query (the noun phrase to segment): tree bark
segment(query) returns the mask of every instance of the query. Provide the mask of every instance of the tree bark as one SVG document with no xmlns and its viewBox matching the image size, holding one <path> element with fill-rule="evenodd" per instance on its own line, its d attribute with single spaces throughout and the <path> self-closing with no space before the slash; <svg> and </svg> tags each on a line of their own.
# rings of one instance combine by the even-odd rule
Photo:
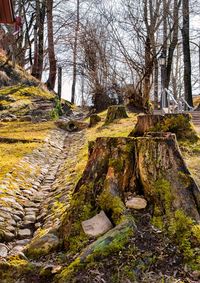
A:
<svg viewBox="0 0 200 283">
<path fill-rule="evenodd" d="M 184 82 L 185 98 L 189 105 L 192 106 L 193 106 L 192 92 L 191 75 L 191 62 L 190 49 L 190 45 L 189 38 L 190 40 L 189 31 L 189 0 L 183 0 L 182 3 L 183 24 L 182 31 L 183 46 L 184 64 Z"/>
<path fill-rule="evenodd" d="M 115 106 L 111 106 L 108 108 L 107 115 L 105 123 L 106 124 L 112 123 L 115 119 L 128 118 L 128 115 L 127 115 L 125 107 L 122 105 L 113 105 Z"/>
<path fill-rule="evenodd" d="M 73 75 L 72 88 L 71 99 L 71 103 L 73 103 L 74 105 L 75 99 L 76 81 L 77 75 L 77 54 L 78 40 L 78 36 L 80 21 L 80 12 L 79 14 L 80 10 L 80 2 L 81 1 L 77 0 L 77 16 L 76 23 L 75 36 L 74 40 L 73 57 Z"/>
<path fill-rule="evenodd" d="M 49 75 L 48 79 L 46 83 L 49 90 L 54 90 L 56 78 L 56 61 L 54 48 L 54 44 L 53 25 L 53 0 L 47 0 L 47 24 L 48 42 L 48 46 L 49 64 Z"/>
<path fill-rule="evenodd" d="M 148 203 L 147 209 L 153 218 L 159 218 L 162 222 L 163 228 L 168 229 L 175 216 L 176 211 L 180 211 L 197 222 L 200 221 L 200 191 L 187 168 L 181 154 L 174 134 L 168 134 L 170 135 L 157 137 L 150 136 L 139 138 L 99 138 L 90 145 L 89 157 L 88 162 L 81 178 L 75 188 L 72 198 L 73 199 L 71 208 L 67 213 L 60 232 L 63 237 L 64 234 L 66 246 L 70 245 L 70 237 L 75 237 L 82 231 L 76 228 L 79 222 L 86 220 L 95 215 L 103 209 L 113 224 L 117 225 L 123 222 L 132 215 L 130 211 L 126 209 L 125 203 L 127 194 L 138 195 L 144 197 Z"/>
</svg>

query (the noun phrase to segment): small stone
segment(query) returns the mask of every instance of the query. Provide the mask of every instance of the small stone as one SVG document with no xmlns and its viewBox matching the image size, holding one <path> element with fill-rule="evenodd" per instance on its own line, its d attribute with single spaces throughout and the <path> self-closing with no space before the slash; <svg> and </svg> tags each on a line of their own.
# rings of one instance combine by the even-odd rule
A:
<svg viewBox="0 0 200 283">
<path fill-rule="evenodd" d="M 15 232 L 16 228 L 11 225 L 7 226 L 6 225 L 6 230 L 10 232 Z"/>
<path fill-rule="evenodd" d="M 82 227 L 86 235 L 95 237 L 103 234 L 110 230 L 113 226 L 111 222 L 104 212 L 105 211 L 101 211 L 100 213 L 93 217 L 87 220 L 82 222 Z"/>
<path fill-rule="evenodd" d="M 25 248 L 22 246 L 15 246 L 10 252 L 9 254 L 15 255 L 21 252 L 23 252 L 21 251 Z"/>
<path fill-rule="evenodd" d="M 44 256 L 44 254 L 48 254 L 49 252 L 50 251 L 56 248 L 59 244 L 59 238 L 54 234 L 50 232 L 47 232 L 46 234 L 40 237 L 37 234 L 35 238 L 33 238 L 33 239 L 29 245 L 28 244 L 27 251 L 29 251 L 30 250 L 32 254 L 36 253 L 37 254 L 41 252 Z"/>
<path fill-rule="evenodd" d="M 37 229 L 41 227 L 41 223 L 39 222 L 38 221 L 35 225 L 35 229 Z"/>
<path fill-rule="evenodd" d="M 18 237 L 21 239 L 23 239 L 31 237 L 32 233 L 30 229 L 20 229 L 18 232 Z"/>
<path fill-rule="evenodd" d="M 8 253 L 8 249 L 6 245 L 1 243 L 0 244 L 0 257 L 7 257 Z"/>
<path fill-rule="evenodd" d="M 194 271 L 193 271 L 191 275 L 192 275 L 192 277 L 194 280 L 200 282 L 197 280 L 200 280 L 200 271 L 196 270 Z"/>
<path fill-rule="evenodd" d="M 21 246 L 28 244 L 30 241 L 30 239 L 25 239 L 21 240 L 18 240 L 16 241 L 16 245 Z"/>
<path fill-rule="evenodd" d="M 15 215 L 13 215 L 13 219 L 18 222 L 19 221 L 21 221 L 21 218 L 19 216 Z"/>
<path fill-rule="evenodd" d="M 7 224 L 11 225 L 12 226 L 16 226 L 16 221 L 13 219 L 9 219 L 8 221 L 7 219 Z"/>
<path fill-rule="evenodd" d="M 146 208 L 147 204 L 147 202 L 144 198 L 138 197 L 134 197 L 130 199 L 126 202 L 126 206 L 127 208 L 136 209 L 138 210 Z"/>
<path fill-rule="evenodd" d="M 4 231 L 3 233 L 5 234 L 3 236 L 5 241 L 10 241 L 14 239 L 15 237 L 16 236 L 12 233 L 8 231 Z"/>
<path fill-rule="evenodd" d="M 26 208 L 25 209 L 26 214 L 32 213 L 31 214 L 39 210 L 37 209 L 39 208 L 28 207 Z"/>
<path fill-rule="evenodd" d="M 26 221 L 34 223 L 36 219 L 36 218 L 35 214 L 29 214 L 24 217 L 24 221 Z"/>
<path fill-rule="evenodd" d="M 52 274 L 56 274 L 56 273 L 60 272 L 60 271 L 62 268 L 62 266 L 58 265 L 56 266 L 54 266 L 52 270 Z"/>
</svg>

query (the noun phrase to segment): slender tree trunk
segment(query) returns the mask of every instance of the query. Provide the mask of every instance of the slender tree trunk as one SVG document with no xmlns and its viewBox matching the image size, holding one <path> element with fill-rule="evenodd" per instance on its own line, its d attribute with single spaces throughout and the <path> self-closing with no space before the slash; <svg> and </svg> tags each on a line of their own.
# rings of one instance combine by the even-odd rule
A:
<svg viewBox="0 0 200 283">
<path fill-rule="evenodd" d="M 71 98 L 71 102 L 74 103 L 75 101 L 76 82 L 77 76 L 77 52 L 78 40 L 78 36 L 80 21 L 80 0 L 77 0 L 77 20 L 76 24 L 75 37 L 73 53 L 73 78 L 72 87 Z"/>
<path fill-rule="evenodd" d="M 156 58 L 155 62 L 154 71 L 154 109 L 158 109 L 158 72 L 159 74 L 158 70 L 159 72 L 158 61 Z"/>
<path fill-rule="evenodd" d="M 38 60 L 37 73 L 37 77 L 40 81 L 41 79 L 43 70 L 43 66 L 44 50 L 44 24 L 46 12 L 46 0 L 43 0 L 40 12 L 40 20 L 38 32 L 38 54 L 39 52 Z"/>
<path fill-rule="evenodd" d="M 182 3 L 183 23 L 182 33 L 183 45 L 184 65 L 184 82 L 185 98 L 189 105 L 192 106 L 193 106 L 192 92 L 191 77 L 191 59 L 190 52 L 189 33 L 189 0 L 183 0 Z"/>
<path fill-rule="evenodd" d="M 47 0 L 47 16 L 48 42 L 48 46 L 49 64 L 49 77 L 46 84 L 49 90 L 53 90 L 55 86 L 56 76 L 56 61 L 54 48 L 54 44 L 53 25 L 53 0 Z"/>
<path fill-rule="evenodd" d="M 169 86 L 171 73 L 173 59 L 174 51 L 177 45 L 178 41 L 178 32 L 179 16 L 178 18 L 180 3 L 181 3 L 179 0 L 179 4 L 177 0 L 174 0 L 173 18 L 173 31 L 172 40 L 169 47 L 168 52 L 168 57 L 166 69 L 166 88 L 170 87 Z"/>
</svg>

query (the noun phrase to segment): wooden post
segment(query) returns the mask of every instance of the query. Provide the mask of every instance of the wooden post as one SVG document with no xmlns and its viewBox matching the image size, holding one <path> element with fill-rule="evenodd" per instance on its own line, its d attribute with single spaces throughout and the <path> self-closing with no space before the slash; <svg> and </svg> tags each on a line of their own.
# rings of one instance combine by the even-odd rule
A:
<svg viewBox="0 0 200 283">
<path fill-rule="evenodd" d="M 61 101 L 62 87 L 62 67 L 58 67 L 58 97 Z"/>
</svg>

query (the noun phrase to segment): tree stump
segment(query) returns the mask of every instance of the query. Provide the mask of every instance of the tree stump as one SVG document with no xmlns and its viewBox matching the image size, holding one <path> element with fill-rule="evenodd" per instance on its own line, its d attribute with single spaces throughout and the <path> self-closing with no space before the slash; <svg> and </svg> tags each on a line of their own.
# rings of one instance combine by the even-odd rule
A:
<svg viewBox="0 0 200 283">
<path fill-rule="evenodd" d="M 96 114 L 92 114 L 90 117 L 89 127 L 93 127 L 94 126 L 99 122 L 101 121 L 101 118 Z"/>
<path fill-rule="evenodd" d="M 106 124 L 112 123 L 115 119 L 128 118 L 128 115 L 127 115 L 125 107 L 122 105 L 113 105 L 115 106 L 111 106 L 108 108 L 107 115 L 105 123 Z"/>
<path fill-rule="evenodd" d="M 188 114 L 165 114 L 164 116 L 162 115 L 138 115 L 136 127 L 133 130 L 129 135 L 130 136 L 138 137 L 139 136 L 143 136 L 145 133 L 150 132 L 168 132 L 175 133 L 177 137 L 178 140 L 192 140 L 190 141 L 195 142 L 198 140 L 198 136 L 194 129 L 194 128 L 191 123 L 191 116 Z"/>
<path fill-rule="evenodd" d="M 62 119 L 59 120 L 55 122 L 56 126 L 57 126 L 62 129 L 66 131 L 73 132 L 81 130 L 88 127 L 88 124 L 86 123 L 74 120 L 67 121 L 65 120 L 60 120 Z"/>
<path fill-rule="evenodd" d="M 87 220 L 103 210 L 115 226 L 125 220 L 130 214 L 125 205 L 127 193 L 143 197 L 147 200 L 148 204 L 147 209 L 151 214 L 155 222 L 159 220 L 163 227 L 167 228 L 175 216 L 176 211 L 182 211 L 185 216 L 191 218 L 196 222 L 200 221 L 200 191 L 187 168 L 179 150 L 175 135 L 170 133 L 166 136 L 156 137 L 149 136 L 137 138 L 99 138 L 90 147 L 90 156 L 86 167 L 81 178 L 75 188 L 72 198 L 72 205 L 64 220 L 61 235 L 65 235 L 65 241 L 67 247 L 69 245 L 72 238 L 80 237 L 81 231 L 81 221 Z"/>
</svg>

